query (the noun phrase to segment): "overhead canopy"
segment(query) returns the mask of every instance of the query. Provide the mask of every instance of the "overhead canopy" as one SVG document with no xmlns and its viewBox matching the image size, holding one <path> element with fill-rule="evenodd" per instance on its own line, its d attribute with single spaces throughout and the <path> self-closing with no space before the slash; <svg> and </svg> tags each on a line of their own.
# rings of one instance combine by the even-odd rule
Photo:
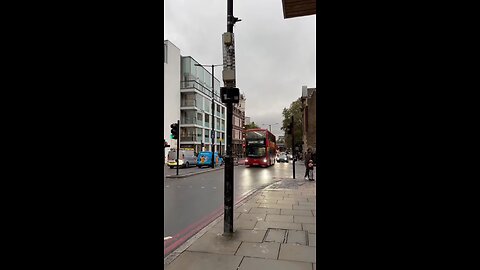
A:
<svg viewBox="0 0 480 270">
<path fill-rule="evenodd" d="M 286 18 L 290 18 L 297 17 L 312 15 L 316 15 L 316 1 L 314 0 L 282 0 L 283 10 L 285 20 Z"/>
</svg>

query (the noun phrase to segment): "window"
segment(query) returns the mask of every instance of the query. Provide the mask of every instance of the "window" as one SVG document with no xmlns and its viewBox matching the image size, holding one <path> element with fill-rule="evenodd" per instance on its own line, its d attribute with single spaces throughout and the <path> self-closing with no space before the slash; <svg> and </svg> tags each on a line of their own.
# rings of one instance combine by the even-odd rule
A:
<svg viewBox="0 0 480 270">
<path fill-rule="evenodd" d="M 211 111 L 211 107 L 212 105 L 211 100 L 207 99 L 205 99 L 204 105 L 204 109 L 205 111 L 210 113 Z"/>
<path fill-rule="evenodd" d="M 208 127 L 210 126 L 210 116 L 207 114 L 205 114 L 205 125 L 203 126 Z"/>
</svg>

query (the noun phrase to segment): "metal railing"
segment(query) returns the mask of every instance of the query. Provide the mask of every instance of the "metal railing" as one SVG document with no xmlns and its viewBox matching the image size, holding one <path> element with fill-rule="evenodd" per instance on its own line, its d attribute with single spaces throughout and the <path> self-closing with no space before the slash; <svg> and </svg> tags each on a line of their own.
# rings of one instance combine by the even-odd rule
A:
<svg viewBox="0 0 480 270">
<path fill-rule="evenodd" d="M 180 139 L 181 142 L 192 141 L 196 142 L 197 140 L 197 136 L 192 135 L 188 135 L 186 136 L 181 136 Z"/>
<path fill-rule="evenodd" d="M 196 118 L 192 118 L 184 117 L 186 118 L 181 118 L 181 124 L 196 124 L 197 122 Z"/>
<path fill-rule="evenodd" d="M 184 107 L 192 107 L 196 106 L 196 100 L 182 100 L 181 102 L 181 106 Z"/>
<path fill-rule="evenodd" d="M 196 89 L 210 97 L 212 96 L 212 90 L 204 86 L 197 81 L 193 80 L 189 80 L 187 81 L 181 81 L 181 89 L 195 88 Z M 215 94 L 215 100 L 219 102 L 221 102 L 220 97 L 219 95 Z"/>
</svg>

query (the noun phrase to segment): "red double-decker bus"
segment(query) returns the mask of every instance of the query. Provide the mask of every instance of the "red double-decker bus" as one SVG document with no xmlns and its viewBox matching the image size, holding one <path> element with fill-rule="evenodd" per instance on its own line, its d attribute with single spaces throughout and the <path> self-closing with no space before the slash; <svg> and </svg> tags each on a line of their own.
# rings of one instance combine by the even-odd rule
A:
<svg viewBox="0 0 480 270">
<path fill-rule="evenodd" d="M 276 152 L 276 138 L 272 133 L 265 129 L 251 129 L 245 131 L 245 150 L 246 154 L 245 165 L 248 166 L 258 166 L 267 167 L 275 164 Z"/>
</svg>

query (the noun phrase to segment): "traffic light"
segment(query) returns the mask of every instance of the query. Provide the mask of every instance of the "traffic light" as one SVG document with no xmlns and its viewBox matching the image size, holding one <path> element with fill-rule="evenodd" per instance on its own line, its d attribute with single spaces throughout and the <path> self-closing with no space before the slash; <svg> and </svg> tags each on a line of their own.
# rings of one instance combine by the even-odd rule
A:
<svg viewBox="0 0 480 270">
<path fill-rule="evenodd" d="M 173 138 L 171 139 L 178 139 L 179 135 L 179 127 L 177 123 L 173 123 L 172 125 L 171 123 L 171 133 Z"/>
</svg>

